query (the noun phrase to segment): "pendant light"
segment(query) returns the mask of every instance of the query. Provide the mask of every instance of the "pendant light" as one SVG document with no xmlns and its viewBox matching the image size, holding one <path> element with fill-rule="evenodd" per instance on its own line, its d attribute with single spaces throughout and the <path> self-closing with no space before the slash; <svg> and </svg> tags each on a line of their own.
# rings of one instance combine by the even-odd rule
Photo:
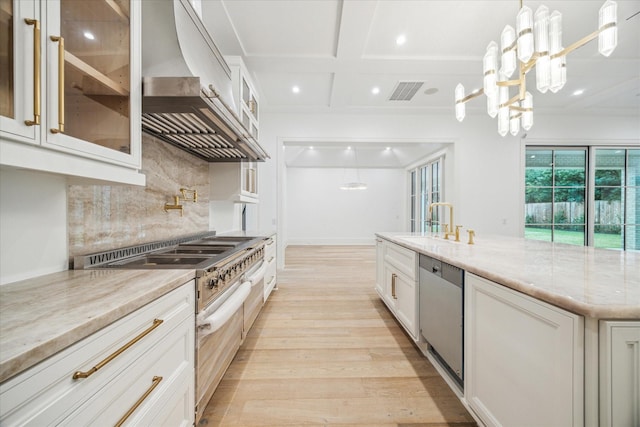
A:
<svg viewBox="0 0 640 427">
<path fill-rule="evenodd" d="M 500 48 L 493 40 L 487 47 L 483 60 L 483 88 L 465 96 L 465 88 L 459 83 L 455 89 L 455 116 L 458 121 L 463 121 L 466 114 L 465 103 L 483 94 L 487 96 L 487 112 L 493 118 L 498 117 L 498 133 L 504 137 L 508 132 L 514 135 L 522 129 L 529 130 L 533 124 L 533 97 L 526 89 L 526 74 L 535 68 L 537 89 L 541 94 L 550 91 L 555 94 L 565 86 L 567 79 L 567 55 L 598 37 L 598 52 L 607 58 L 615 50 L 617 43 L 617 3 L 612 0 L 607 0 L 599 10 L 597 30 L 565 48 L 562 39 L 562 14 L 556 10 L 549 15 L 549 9 L 543 5 L 539 6 L 535 13 L 520 0 L 520 8 L 516 16 L 516 29 L 507 24 L 500 35 Z M 517 88 L 517 93 L 512 97 L 510 93 L 510 87 Z M 511 79 L 516 71 L 517 75 L 516 79 Z"/>
</svg>

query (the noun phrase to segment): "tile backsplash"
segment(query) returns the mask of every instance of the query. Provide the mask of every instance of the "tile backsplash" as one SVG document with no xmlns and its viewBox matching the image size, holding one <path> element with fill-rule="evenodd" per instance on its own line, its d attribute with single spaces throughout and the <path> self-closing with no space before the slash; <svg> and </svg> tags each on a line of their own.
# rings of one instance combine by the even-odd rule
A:
<svg viewBox="0 0 640 427">
<path fill-rule="evenodd" d="M 67 192 L 69 251 L 70 260 L 74 256 L 197 233 L 209 230 L 209 163 L 143 133 L 142 144 L 142 171 L 146 176 L 146 187 L 123 185 L 70 185 Z M 178 210 L 164 211 L 164 203 L 173 203 L 173 197 L 180 194 L 180 188 L 196 189 L 198 194 L 198 203 L 179 201 L 184 205 L 182 218 Z"/>
</svg>

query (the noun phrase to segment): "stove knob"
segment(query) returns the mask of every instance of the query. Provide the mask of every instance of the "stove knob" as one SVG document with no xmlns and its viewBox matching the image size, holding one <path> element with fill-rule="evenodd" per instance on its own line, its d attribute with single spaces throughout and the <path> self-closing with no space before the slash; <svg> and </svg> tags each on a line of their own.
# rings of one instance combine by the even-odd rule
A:
<svg viewBox="0 0 640 427">
<path fill-rule="evenodd" d="M 208 282 L 208 286 L 210 289 L 217 288 L 218 286 L 218 279 L 216 278 L 214 279 L 209 279 Z"/>
</svg>

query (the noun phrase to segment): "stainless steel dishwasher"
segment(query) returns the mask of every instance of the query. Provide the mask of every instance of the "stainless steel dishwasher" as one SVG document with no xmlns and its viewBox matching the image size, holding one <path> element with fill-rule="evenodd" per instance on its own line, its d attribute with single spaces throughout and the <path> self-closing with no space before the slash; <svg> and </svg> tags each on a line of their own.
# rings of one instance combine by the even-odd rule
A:
<svg viewBox="0 0 640 427">
<path fill-rule="evenodd" d="M 453 379 L 463 386 L 463 324 L 464 270 L 425 255 L 421 254 L 419 263 L 420 332 L 429 344 L 429 351 L 441 362 L 447 370 L 453 374 Z"/>
</svg>

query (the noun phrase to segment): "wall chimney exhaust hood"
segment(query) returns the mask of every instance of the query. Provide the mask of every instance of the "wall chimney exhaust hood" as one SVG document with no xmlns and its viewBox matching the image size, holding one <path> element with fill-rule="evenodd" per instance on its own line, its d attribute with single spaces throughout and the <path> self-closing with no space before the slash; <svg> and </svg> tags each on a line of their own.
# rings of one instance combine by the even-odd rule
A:
<svg viewBox="0 0 640 427">
<path fill-rule="evenodd" d="M 210 36 L 189 0 L 145 0 L 142 4 L 142 73 L 143 77 L 142 124 L 143 131 L 209 162 L 229 162 L 247 160 L 263 161 L 270 157 L 258 142 L 242 124 L 235 112 L 232 92 L 231 71 Z"/>
</svg>

